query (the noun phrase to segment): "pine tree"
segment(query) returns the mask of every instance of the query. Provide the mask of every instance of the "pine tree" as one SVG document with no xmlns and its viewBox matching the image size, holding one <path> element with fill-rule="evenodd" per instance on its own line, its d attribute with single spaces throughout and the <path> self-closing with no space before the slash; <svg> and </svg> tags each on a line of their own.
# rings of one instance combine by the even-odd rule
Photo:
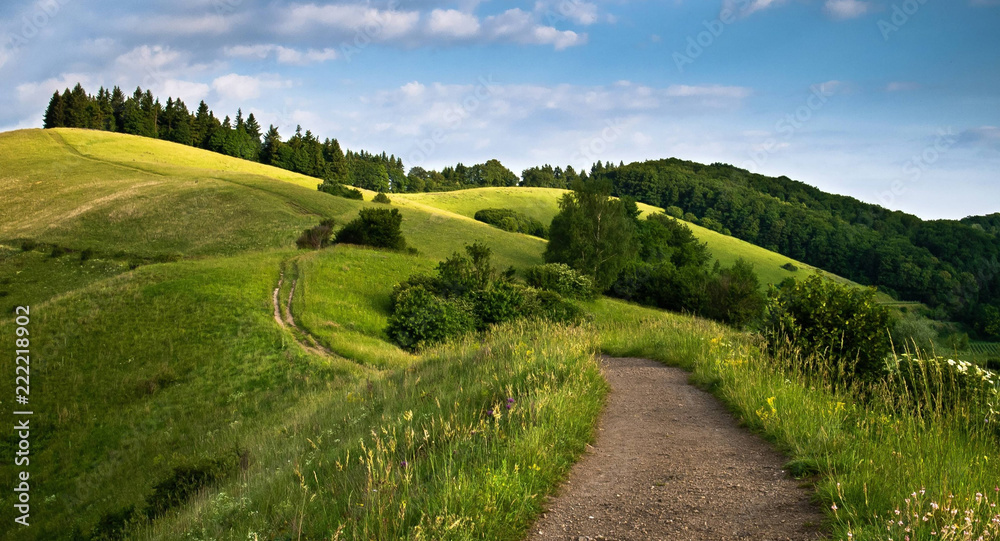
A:
<svg viewBox="0 0 1000 541">
<path fill-rule="evenodd" d="M 64 113 L 62 97 L 58 91 L 55 91 L 45 112 L 43 126 L 45 128 L 55 128 L 64 126 Z"/>
</svg>

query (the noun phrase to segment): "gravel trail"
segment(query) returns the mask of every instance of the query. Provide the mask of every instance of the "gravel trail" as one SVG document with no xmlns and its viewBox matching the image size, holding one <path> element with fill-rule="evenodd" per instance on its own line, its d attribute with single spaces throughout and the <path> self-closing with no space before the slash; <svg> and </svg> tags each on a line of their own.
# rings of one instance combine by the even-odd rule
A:
<svg viewBox="0 0 1000 541">
<path fill-rule="evenodd" d="M 809 500 L 809 493 L 783 471 L 784 458 L 768 444 L 737 424 L 733 417 L 713 396 L 688 384 L 688 373 L 647 359 L 602 358 L 602 368 L 612 388 L 594 445 L 574 468 L 560 495 L 551 500 L 549 510 L 531 529 L 529 541 L 558 540 L 678 540 L 822 540 L 818 527 L 824 516 Z"/>
</svg>

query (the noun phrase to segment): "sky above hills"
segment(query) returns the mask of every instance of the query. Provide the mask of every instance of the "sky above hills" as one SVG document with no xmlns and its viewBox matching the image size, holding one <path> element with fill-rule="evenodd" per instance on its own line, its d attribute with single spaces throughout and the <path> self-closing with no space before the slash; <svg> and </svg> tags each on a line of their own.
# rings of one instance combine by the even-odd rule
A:
<svg viewBox="0 0 1000 541">
<path fill-rule="evenodd" d="M 615 162 L 674 157 L 708 163 L 725 162 L 767 175 L 784 175 L 835 192 L 930 218 L 957 218 L 1000 210 L 1000 0 L 538 0 L 534 1 L 354 0 L 309 3 L 242 0 L 178 0 L 137 3 L 75 0 L 6 1 L 0 7 L 0 130 L 41 126 L 42 113 L 53 91 L 81 82 L 91 94 L 100 86 L 144 87 L 163 99 L 180 96 L 192 111 L 202 99 L 220 116 L 253 112 L 262 125 L 275 124 L 286 138 L 300 125 L 321 137 L 337 137 L 347 148 L 395 153 L 409 166 L 433 168 L 498 158 L 514 171 L 540 164 L 587 166 L 598 160 Z"/>
</svg>

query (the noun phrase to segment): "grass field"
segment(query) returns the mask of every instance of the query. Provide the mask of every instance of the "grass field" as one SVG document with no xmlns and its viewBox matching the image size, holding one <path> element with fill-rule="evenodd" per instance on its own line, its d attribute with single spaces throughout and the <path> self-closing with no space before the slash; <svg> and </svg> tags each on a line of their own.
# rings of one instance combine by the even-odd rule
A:
<svg viewBox="0 0 1000 541">
<path fill-rule="evenodd" d="M 846 392 L 812 381 L 763 355 L 754 337 L 703 321 L 602 298 L 586 305 L 594 320 L 578 328 L 523 321 L 413 355 L 384 340 L 389 295 L 394 284 L 479 239 L 492 247 L 499 266 L 540 263 L 545 242 L 504 232 L 468 218 L 481 207 L 512 207 L 540 219 L 553 213 L 560 193 L 552 190 L 489 191 L 392 197 L 404 214 L 404 232 L 417 255 L 340 246 L 317 252 L 294 251 L 294 237 L 326 215 L 343 223 L 368 204 L 316 192 L 314 179 L 160 141 L 82 130 L 32 130 L 0 134 L 0 293 L 0 336 L 13 336 L 12 305 L 31 304 L 32 462 L 32 530 L 0 529 L 0 540 L 62 540 L 97 532 L 111 538 L 158 540 L 438 539 L 518 540 L 589 441 L 607 389 L 592 354 L 643 355 L 693 370 L 693 379 L 723 398 L 744 423 L 777 443 L 817 488 L 817 497 L 827 509 L 831 533 L 879 540 L 886 515 L 920 487 L 937 499 L 952 491 L 961 500 L 992 489 L 1000 473 L 992 434 L 952 414 L 895 412 L 888 403 L 865 404 Z M 292 307 L 296 322 L 335 355 L 306 352 L 274 319 L 272 293 L 284 272 L 283 296 L 296 284 Z M 733 239 L 692 227 L 725 264 L 740 255 L 751 259 L 769 282 L 765 269 L 787 260 Z M 13 492 L 0 490 L 0 521 L 13 522 Z M 18 442 L 10 431 L 0 438 L 0 455 L 9 456 Z M 18 469 L 0 463 L 0 486 L 11 486 Z M 34 251 L 20 251 L 21 239 L 48 243 Z M 12 363 L 1 364 L 0 379 L 14 382 Z M 7 409 L 13 389 L 6 382 L 0 402 Z M 51 244 L 77 251 L 52 258 Z M 82 262 L 78 251 L 90 248 L 94 257 Z"/>
<path fill-rule="evenodd" d="M 547 225 L 558 212 L 558 201 L 568 191 L 548 188 L 481 188 L 453 192 L 406 194 L 393 195 L 396 200 L 411 202 L 426 207 L 441 209 L 470 218 L 478 211 L 487 208 L 511 208 Z M 730 236 L 727 236 L 691 223 L 686 223 L 700 241 L 706 243 L 713 256 L 724 266 L 730 266 L 740 257 L 752 262 L 763 284 L 777 284 L 789 277 L 809 275 L 815 268 Z M 645 214 L 663 212 L 658 208 L 640 203 L 639 208 Z M 790 263 L 798 267 L 799 271 L 791 272 L 780 267 Z"/>
</svg>

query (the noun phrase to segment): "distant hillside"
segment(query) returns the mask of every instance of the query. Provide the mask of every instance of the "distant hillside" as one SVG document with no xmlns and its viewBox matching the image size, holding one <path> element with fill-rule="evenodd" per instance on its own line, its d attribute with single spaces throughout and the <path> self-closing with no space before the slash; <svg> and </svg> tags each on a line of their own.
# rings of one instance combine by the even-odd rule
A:
<svg viewBox="0 0 1000 541">
<path fill-rule="evenodd" d="M 676 207 L 691 220 L 716 230 L 729 230 L 736 237 L 864 284 L 876 285 L 904 299 L 921 301 L 939 310 L 942 317 L 949 315 L 976 326 L 981 331 L 996 327 L 990 320 L 1000 317 L 1000 244 L 991 232 L 998 222 L 995 217 L 926 221 L 909 214 L 889 210 L 845 196 L 829 194 L 786 177 L 770 178 L 723 164 L 704 165 L 675 159 L 669 159 L 604 168 L 599 164 L 591 174 L 611 180 L 617 195 L 627 195 L 654 206 Z"/>
<path fill-rule="evenodd" d="M 488 208 L 510 208 L 546 224 L 558 213 L 558 201 L 568 190 L 549 188 L 478 188 L 449 192 L 406 194 L 393 195 L 397 200 L 415 203 L 449 211 L 472 218 L 477 211 Z M 724 266 L 732 266 L 739 257 L 753 263 L 763 284 L 777 284 L 789 277 L 806 275 L 816 268 L 733 237 L 713 231 L 692 223 L 687 224 L 699 240 L 707 244 L 712 255 Z M 662 209 L 640 203 L 640 210 L 646 215 L 655 212 L 662 212 Z M 790 265 L 799 270 L 791 271 L 784 267 Z"/>
</svg>

